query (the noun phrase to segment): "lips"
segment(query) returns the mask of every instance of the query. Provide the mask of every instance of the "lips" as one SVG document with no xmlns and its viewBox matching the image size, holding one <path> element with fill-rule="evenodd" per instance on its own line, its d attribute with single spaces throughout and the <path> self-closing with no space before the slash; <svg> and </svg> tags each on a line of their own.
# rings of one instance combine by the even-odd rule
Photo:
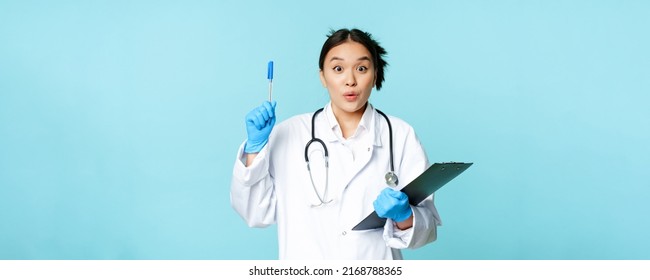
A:
<svg viewBox="0 0 650 280">
<path fill-rule="evenodd" d="M 356 101 L 359 95 L 354 92 L 348 92 L 343 94 L 344 98 L 348 101 Z"/>
</svg>

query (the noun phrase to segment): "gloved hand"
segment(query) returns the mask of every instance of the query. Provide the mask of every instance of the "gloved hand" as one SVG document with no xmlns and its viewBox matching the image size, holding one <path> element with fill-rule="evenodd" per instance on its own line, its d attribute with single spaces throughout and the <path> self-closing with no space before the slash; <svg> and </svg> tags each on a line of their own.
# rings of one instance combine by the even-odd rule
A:
<svg viewBox="0 0 650 280">
<path fill-rule="evenodd" d="M 412 214 L 412 212 L 407 195 L 403 192 L 394 190 L 388 187 L 381 192 L 373 204 L 375 210 L 379 217 L 392 219 L 393 221 L 400 222 L 407 220 Z"/>
<path fill-rule="evenodd" d="M 275 113 L 276 101 L 271 102 L 266 101 L 261 105 L 252 110 L 247 114 L 245 119 L 247 135 L 247 141 L 244 148 L 244 153 L 257 153 L 265 146 L 268 141 L 268 139 L 276 120 Z"/>
</svg>

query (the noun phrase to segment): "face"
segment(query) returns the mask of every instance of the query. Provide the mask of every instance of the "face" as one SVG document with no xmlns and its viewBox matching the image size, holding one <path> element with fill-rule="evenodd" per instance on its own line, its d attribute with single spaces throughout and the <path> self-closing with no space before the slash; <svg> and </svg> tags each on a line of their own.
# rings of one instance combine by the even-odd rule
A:
<svg viewBox="0 0 650 280">
<path fill-rule="evenodd" d="M 320 72 L 320 78 L 323 85 L 328 89 L 333 110 L 335 115 L 339 116 L 342 114 L 362 115 L 365 109 L 365 105 L 370 97 L 371 91 L 375 84 L 376 76 L 376 72 L 374 68 L 370 52 L 362 44 L 352 41 L 348 41 L 330 49 L 324 60 L 323 68 Z"/>
</svg>

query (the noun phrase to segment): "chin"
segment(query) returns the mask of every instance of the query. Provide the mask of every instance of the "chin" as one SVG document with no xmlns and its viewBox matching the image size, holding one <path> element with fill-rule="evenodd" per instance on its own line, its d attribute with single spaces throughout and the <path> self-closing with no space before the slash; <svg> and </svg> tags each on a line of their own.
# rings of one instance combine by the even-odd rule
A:
<svg viewBox="0 0 650 280">
<path fill-rule="evenodd" d="M 345 102 L 341 108 L 343 110 L 349 113 L 353 113 L 364 109 L 364 104 L 365 106 L 366 102 L 353 102 L 355 103 Z"/>
</svg>

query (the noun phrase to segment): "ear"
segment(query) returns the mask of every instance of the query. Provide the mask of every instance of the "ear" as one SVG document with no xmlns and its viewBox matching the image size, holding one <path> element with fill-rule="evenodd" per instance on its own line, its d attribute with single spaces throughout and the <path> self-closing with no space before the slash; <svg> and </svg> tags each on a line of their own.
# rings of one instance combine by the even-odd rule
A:
<svg viewBox="0 0 650 280">
<path fill-rule="evenodd" d="M 326 80 L 324 76 L 323 70 L 319 70 L 319 76 L 322 84 L 324 88 L 327 88 L 327 85 Z"/>
<path fill-rule="evenodd" d="M 377 88 L 376 87 L 377 77 L 377 73 L 375 70 L 374 74 L 373 83 L 373 87 Z"/>
</svg>

